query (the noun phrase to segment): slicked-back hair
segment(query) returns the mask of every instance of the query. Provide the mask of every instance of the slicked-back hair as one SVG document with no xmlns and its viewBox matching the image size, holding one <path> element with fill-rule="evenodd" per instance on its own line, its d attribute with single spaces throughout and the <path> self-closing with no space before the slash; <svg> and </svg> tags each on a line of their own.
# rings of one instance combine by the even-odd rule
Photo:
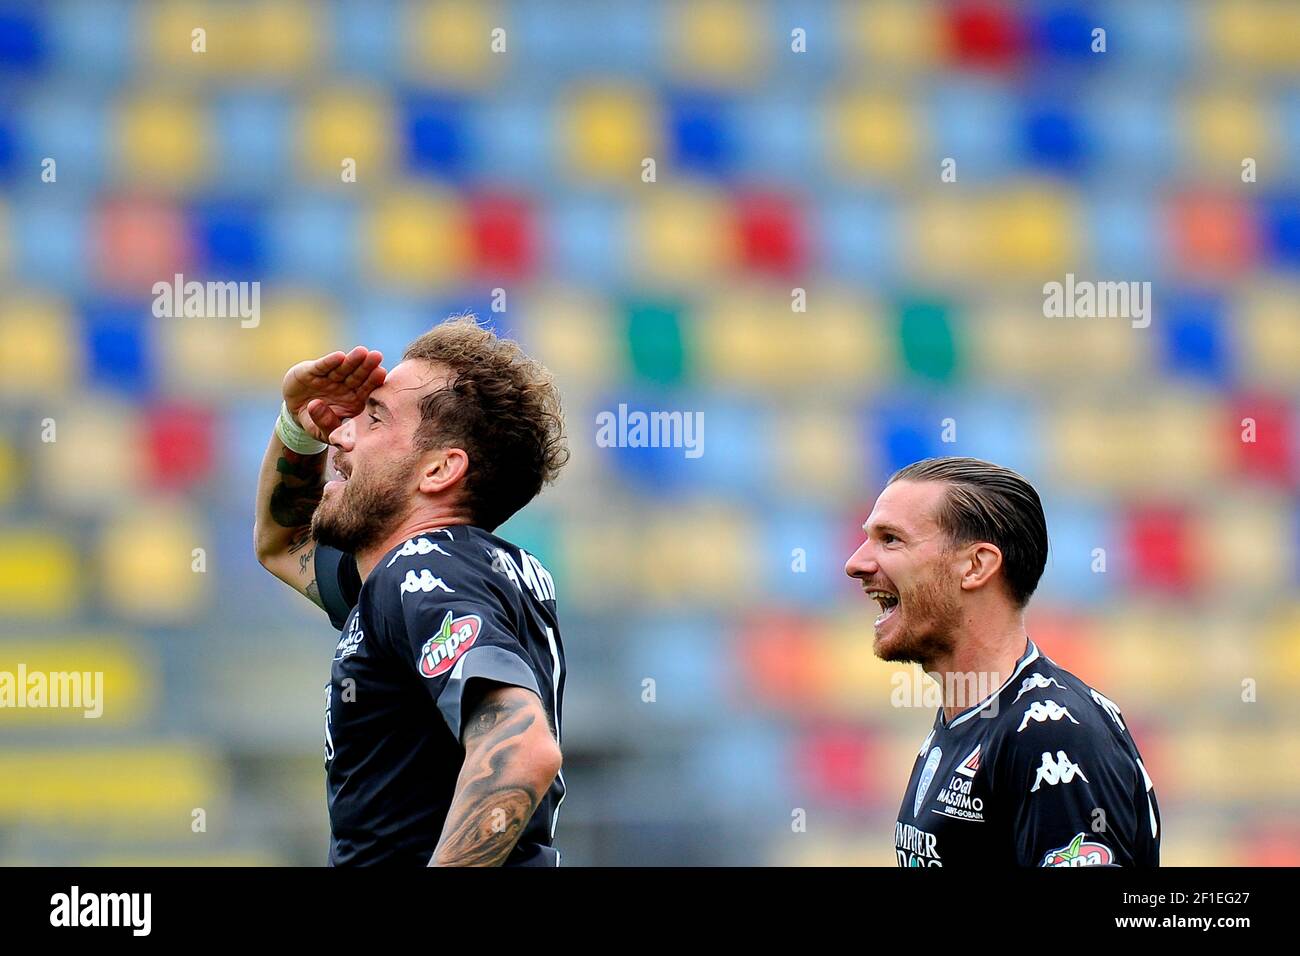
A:
<svg viewBox="0 0 1300 956">
<path fill-rule="evenodd" d="M 470 460 L 463 491 L 474 523 L 490 532 L 530 501 L 554 478 L 570 456 L 564 440 L 561 400 L 548 369 L 524 353 L 516 342 L 496 336 L 471 314 L 449 318 L 412 342 L 404 352 L 403 360 L 422 360 L 449 368 L 449 385 L 425 396 L 420 403 L 421 421 L 416 430 L 414 444 L 419 451 L 450 447 L 462 447 Z"/>
<path fill-rule="evenodd" d="M 951 546 L 958 547 L 980 541 L 997 545 L 1003 556 L 1002 571 L 1008 592 L 1018 608 L 1025 606 L 1036 589 L 1045 567 L 1048 551 L 1048 539 L 1045 515 L 1038 493 L 1026 479 L 1012 470 L 987 461 L 969 457 L 942 457 L 922 460 L 900 469 L 888 481 L 938 482 L 946 485 L 946 494 L 936 516 L 939 526 L 948 535 Z"/>
</svg>

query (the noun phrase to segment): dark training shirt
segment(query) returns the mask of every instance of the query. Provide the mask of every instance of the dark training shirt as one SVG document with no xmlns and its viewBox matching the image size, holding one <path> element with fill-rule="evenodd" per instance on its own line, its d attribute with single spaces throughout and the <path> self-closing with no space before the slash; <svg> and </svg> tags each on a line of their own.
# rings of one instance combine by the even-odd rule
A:
<svg viewBox="0 0 1300 956">
<path fill-rule="evenodd" d="M 1153 867 L 1159 865 L 1159 810 L 1151 781 L 1117 705 L 1047 658 L 1031 642 L 1004 685 L 986 700 L 946 721 L 941 707 L 933 727 L 920 748 L 895 827 L 896 856 L 899 866 L 1100 866 Z"/>
<path fill-rule="evenodd" d="M 420 534 L 386 553 L 362 585 L 354 557 L 329 547 L 317 547 L 315 563 L 319 592 L 334 627 L 341 630 L 326 691 L 325 752 L 331 833 L 330 865 L 394 863 L 424 866 L 431 859 L 448 813 L 465 754 L 460 739 L 467 706 L 494 684 L 522 687 L 539 695 L 558 742 L 565 674 L 552 577 L 534 556 L 474 526 L 456 526 Z M 556 817 L 566 787 L 558 774 L 504 864 L 510 866 L 555 866 L 560 859 L 552 844 Z"/>
</svg>

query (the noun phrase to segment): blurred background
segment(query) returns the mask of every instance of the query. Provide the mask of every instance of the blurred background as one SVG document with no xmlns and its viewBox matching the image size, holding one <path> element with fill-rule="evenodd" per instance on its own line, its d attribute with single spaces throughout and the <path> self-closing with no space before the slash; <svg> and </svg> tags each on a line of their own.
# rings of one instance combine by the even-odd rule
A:
<svg viewBox="0 0 1300 956">
<path fill-rule="evenodd" d="M 933 708 L 889 705 L 898 669 L 871 656 L 873 605 L 841 570 L 884 479 L 925 455 L 976 454 L 1021 470 L 1044 493 L 1053 553 L 1027 623 L 1041 649 L 1120 704 L 1158 788 L 1165 864 L 1300 865 L 1300 180 L 1300 6 L 1269 2 L 861 3 L 104 2 L 0 4 L 0 669 L 104 671 L 105 712 L 0 709 L 0 863 L 324 864 L 327 848 L 321 697 L 336 636 L 323 615 L 260 569 L 251 547 L 254 478 L 277 412 L 281 375 L 296 361 L 363 343 L 396 359 L 405 343 L 450 313 L 473 310 L 553 367 L 566 402 L 573 457 L 560 482 L 500 531 L 544 560 L 555 576 L 569 665 L 559 842 L 567 864 L 894 864 L 892 824 Z M 1044 318 L 1042 285 L 1065 277 L 1152 282 L 1153 320 Z M 704 453 L 596 446 L 596 414 L 619 408 L 704 412 Z M 184 279 L 260 281 L 261 319 L 154 317 L 152 285 Z"/>
</svg>

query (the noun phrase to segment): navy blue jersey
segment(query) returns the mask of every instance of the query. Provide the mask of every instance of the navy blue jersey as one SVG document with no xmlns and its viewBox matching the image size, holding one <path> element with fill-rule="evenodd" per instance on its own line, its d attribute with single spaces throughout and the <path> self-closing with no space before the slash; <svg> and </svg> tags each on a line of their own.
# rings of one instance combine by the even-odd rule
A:
<svg viewBox="0 0 1300 956">
<path fill-rule="evenodd" d="M 1043 655 L 1031 640 L 1009 679 L 991 696 L 946 722 L 942 707 L 919 752 L 895 827 L 896 856 L 899 866 L 1097 866 L 1152 867 L 1159 865 L 1160 817 L 1153 786 L 1118 706 Z"/>
<path fill-rule="evenodd" d="M 465 754 L 460 741 L 466 706 L 493 683 L 522 687 L 539 695 L 558 742 L 565 671 L 552 577 L 534 556 L 474 526 L 456 526 L 420 534 L 385 554 L 362 585 L 353 555 L 318 546 L 315 559 L 319 594 L 334 626 L 341 630 L 326 691 L 325 752 L 331 833 L 330 865 L 383 863 L 428 864 L 440 837 Z M 557 865 L 560 857 L 552 845 L 556 815 L 564 794 L 563 778 L 557 775 L 504 865 Z"/>
</svg>

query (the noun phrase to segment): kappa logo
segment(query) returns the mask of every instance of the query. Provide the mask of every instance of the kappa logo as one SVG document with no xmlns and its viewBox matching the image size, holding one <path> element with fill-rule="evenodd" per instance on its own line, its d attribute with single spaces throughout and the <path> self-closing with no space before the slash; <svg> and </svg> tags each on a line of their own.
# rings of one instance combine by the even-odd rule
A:
<svg viewBox="0 0 1300 956">
<path fill-rule="evenodd" d="M 442 549 L 440 545 L 424 537 L 406 541 L 399 550 L 395 553 L 386 566 L 391 567 L 399 558 L 411 556 L 421 556 L 436 552 L 444 556 L 450 557 L 449 553 Z"/>
<path fill-rule="evenodd" d="M 973 778 L 976 774 L 980 765 L 981 744 L 977 744 L 974 749 L 956 769 L 956 772 L 965 776 Z"/>
<path fill-rule="evenodd" d="M 1057 721 L 1063 718 L 1067 718 L 1076 725 L 1079 723 L 1070 713 L 1067 707 L 1061 706 L 1050 700 L 1040 702 L 1036 701 L 1031 703 L 1025 711 L 1017 732 L 1023 731 L 1031 720 L 1041 723 L 1048 721 Z"/>
<path fill-rule="evenodd" d="M 1086 833 L 1080 832 L 1065 846 L 1048 851 L 1043 858 L 1041 867 L 1075 867 L 1112 865 L 1114 857 L 1110 849 L 1098 841 L 1089 838 Z"/>
<path fill-rule="evenodd" d="M 400 587 L 400 594 L 440 590 L 450 593 L 455 593 L 454 589 L 448 586 L 441 578 L 434 576 L 430 570 L 426 568 L 421 570 L 418 576 L 412 569 L 408 571 Z"/>
<path fill-rule="evenodd" d="M 1035 782 L 1030 791 L 1035 793 L 1043 782 L 1054 787 L 1059 783 L 1067 783 L 1072 782 L 1076 775 L 1089 783 L 1088 779 L 1079 766 L 1071 762 L 1064 751 L 1058 751 L 1054 760 L 1050 752 L 1042 752 L 1042 763 L 1038 769 Z"/>
<path fill-rule="evenodd" d="M 930 752 L 922 771 L 921 777 L 918 782 L 916 794 L 914 800 L 914 818 L 917 817 L 929 786 L 932 781 L 942 756 L 941 748 L 936 746 Z"/>
<path fill-rule="evenodd" d="M 1037 672 L 1035 672 L 1023 681 L 1020 689 L 1013 703 L 1017 702 L 1023 695 L 1031 690 L 1048 687 L 1053 685 L 1060 689 L 1065 689 L 1058 683 L 1054 677 L 1046 678 Z"/>
<path fill-rule="evenodd" d="M 359 623 L 359 615 L 354 610 L 347 630 L 336 646 L 336 651 L 333 661 L 340 661 L 357 652 L 364 638 L 364 634 Z"/>
<path fill-rule="evenodd" d="M 1112 701 L 1094 689 L 1090 689 L 1091 696 L 1095 703 L 1105 711 L 1117 725 L 1122 732 L 1127 730 L 1121 718 L 1121 712 L 1117 705 Z"/>
<path fill-rule="evenodd" d="M 450 670 L 461 656 L 474 644 L 481 630 L 481 618 L 475 614 L 453 619 L 453 613 L 448 610 L 437 633 L 423 644 L 418 663 L 421 675 L 427 678 L 434 678 Z"/>
</svg>

